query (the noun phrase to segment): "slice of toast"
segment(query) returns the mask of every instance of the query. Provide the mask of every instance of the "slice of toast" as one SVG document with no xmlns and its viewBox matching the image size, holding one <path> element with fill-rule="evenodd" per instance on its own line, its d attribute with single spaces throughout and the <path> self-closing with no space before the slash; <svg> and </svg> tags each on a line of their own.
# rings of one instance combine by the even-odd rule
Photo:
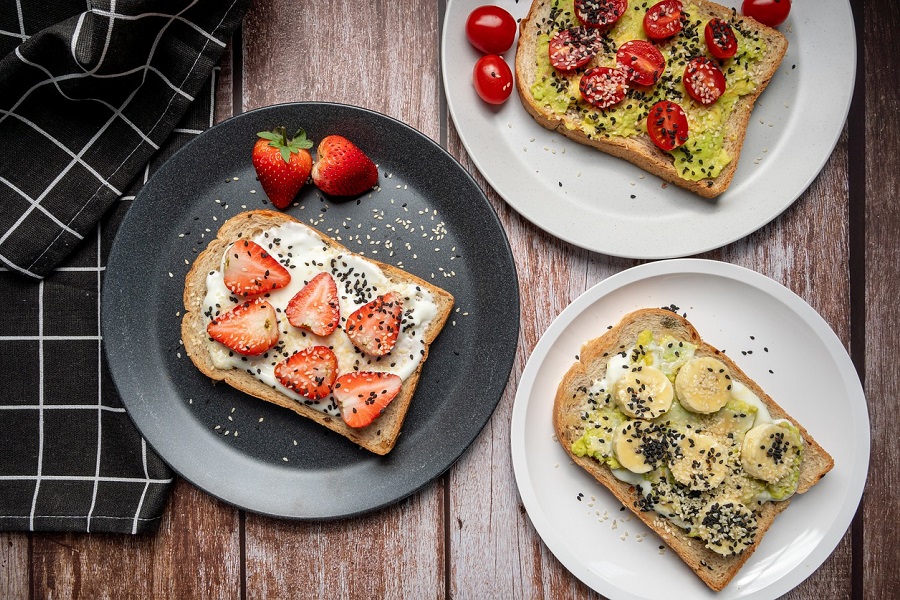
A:
<svg viewBox="0 0 900 600">
<path fill-rule="evenodd" d="M 211 379 L 224 382 L 250 395 L 289 409 L 330 429 L 374 453 L 384 455 L 392 449 L 397 441 L 431 344 L 442 329 L 452 309 L 454 298 L 450 293 L 397 267 L 355 254 L 333 239 L 286 214 L 274 211 L 256 210 L 237 215 L 224 223 L 211 243 L 196 259 L 186 277 L 183 299 L 185 311 L 182 321 L 182 338 L 188 355 L 199 370 Z M 207 277 L 211 272 L 220 271 L 224 252 L 238 239 L 251 239 L 286 223 L 296 223 L 322 240 L 322 244 L 344 256 L 352 256 L 380 269 L 389 281 L 388 288 L 408 285 L 419 286 L 430 294 L 436 310 L 421 332 L 420 360 L 412 374 L 404 379 L 400 391 L 383 412 L 372 424 L 361 428 L 350 428 L 339 415 L 323 412 L 288 394 L 286 388 L 265 383 L 242 368 L 222 368 L 216 364 L 214 353 L 226 348 L 211 339 L 207 333 L 207 326 L 211 319 L 211 314 L 204 314 L 204 303 L 208 290 Z M 287 257 L 272 253 L 284 266 L 302 257 Z M 281 310 L 280 329 L 292 328 L 284 316 L 284 306 L 277 306 Z M 343 321 L 350 315 L 342 310 L 341 325 L 333 335 L 343 335 Z M 311 333 L 306 333 L 310 345 L 323 342 Z M 371 370 L 389 370 L 386 365 Z M 223 306 L 222 313 L 231 307 Z"/>
<path fill-rule="evenodd" d="M 695 357 L 716 357 L 727 366 L 732 380 L 741 383 L 760 399 L 773 419 L 786 419 L 798 429 L 803 441 L 803 451 L 796 493 L 804 493 L 817 483 L 833 466 L 833 459 L 812 437 L 806 430 L 789 415 L 726 355 L 702 340 L 695 328 L 683 317 L 665 309 L 641 309 L 624 316 L 620 322 L 601 336 L 585 343 L 578 358 L 560 382 L 554 402 L 553 423 L 559 442 L 575 463 L 588 472 L 649 527 L 661 537 L 710 588 L 719 592 L 729 583 L 756 548 L 777 515 L 788 507 L 790 499 L 764 502 L 751 507 L 757 518 L 756 534 L 753 543 L 738 553 L 725 556 L 707 548 L 705 542 L 642 503 L 639 488 L 618 478 L 608 464 L 588 455 L 580 456 L 573 451 L 573 443 L 581 438 L 590 423 L 587 415 L 595 405 L 586 392 L 595 382 L 606 378 L 610 357 L 634 348 L 641 333 L 646 330 L 653 332 L 655 340 L 667 335 L 676 340 L 696 345 Z"/>
<path fill-rule="evenodd" d="M 566 74 L 555 70 L 550 64 L 546 48 L 547 41 L 558 30 L 580 25 L 571 8 L 572 0 L 534 0 L 528 14 L 521 22 L 515 61 L 516 87 L 523 105 L 539 124 L 581 143 L 626 160 L 663 179 L 704 197 L 712 198 L 724 192 L 733 179 L 754 104 L 775 73 L 787 50 L 788 42 L 781 33 L 750 18 L 742 17 L 730 8 L 705 0 L 683 0 L 684 10 L 690 15 L 684 29 L 671 40 L 656 44 L 661 48 L 679 54 L 681 60 L 669 60 L 665 72 L 658 83 L 649 90 L 631 90 L 622 103 L 607 110 L 615 111 L 627 105 L 646 113 L 655 100 L 664 98 L 675 102 L 687 110 L 690 131 L 698 130 L 707 111 L 686 95 L 681 81 L 686 59 L 705 54 L 704 27 L 711 17 L 717 17 L 730 22 L 740 37 L 737 57 L 720 62 L 726 81 L 726 94 L 730 91 L 738 97 L 720 125 L 715 126 L 720 136 L 722 148 L 730 159 L 716 175 L 707 177 L 698 160 L 681 151 L 687 162 L 677 167 L 672 154 L 659 149 L 647 135 L 644 117 L 637 121 L 634 134 L 602 133 L 593 131 L 587 122 L 592 116 L 604 112 L 594 108 L 580 97 L 577 83 L 585 71 L 595 66 L 615 66 L 616 45 L 611 39 L 631 20 L 628 33 L 643 39 L 643 29 L 633 21 L 644 14 L 652 1 L 645 4 L 629 3 L 626 16 L 605 37 L 605 46 L 587 65 Z M 548 99 L 535 97 L 536 86 L 548 77 L 572 99 L 566 109 L 555 108 Z M 728 81 L 735 61 L 740 61 L 752 82 L 748 89 L 738 89 Z M 742 45 L 752 49 L 752 59 L 742 57 Z M 724 102 L 724 95 L 712 107 Z M 684 44 L 683 48 L 675 49 L 674 44 Z"/>
</svg>

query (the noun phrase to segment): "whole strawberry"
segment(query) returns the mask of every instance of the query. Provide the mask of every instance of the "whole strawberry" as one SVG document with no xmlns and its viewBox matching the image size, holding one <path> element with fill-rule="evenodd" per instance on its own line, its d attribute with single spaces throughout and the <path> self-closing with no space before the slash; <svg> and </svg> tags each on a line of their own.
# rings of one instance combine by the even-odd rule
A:
<svg viewBox="0 0 900 600">
<path fill-rule="evenodd" d="M 360 194 L 374 187 L 378 181 L 378 170 L 373 161 L 353 143 L 340 135 L 330 135 L 321 140 L 317 150 L 317 159 L 312 169 L 313 181 L 324 193 L 337 196 L 352 196 Z"/>
<path fill-rule="evenodd" d="M 305 130 L 299 129 L 294 138 L 288 138 L 284 127 L 278 127 L 270 131 L 258 132 L 259 140 L 255 143 L 252 153 L 252 162 L 264 191 L 275 206 L 280 209 L 287 208 L 299 191 L 309 178 L 312 166 L 312 157 L 309 150 L 314 143 L 307 138 Z"/>
</svg>

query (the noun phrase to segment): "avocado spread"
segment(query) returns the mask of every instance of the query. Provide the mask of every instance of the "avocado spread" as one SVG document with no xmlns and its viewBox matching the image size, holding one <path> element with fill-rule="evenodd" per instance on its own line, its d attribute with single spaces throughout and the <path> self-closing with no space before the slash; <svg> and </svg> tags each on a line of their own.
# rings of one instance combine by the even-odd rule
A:
<svg viewBox="0 0 900 600">
<path fill-rule="evenodd" d="M 604 110 L 598 109 L 581 99 L 579 83 L 585 71 L 596 66 L 616 67 L 616 50 L 628 40 L 647 40 L 642 19 L 653 2 L 631 2 L 614 27 L 602 35 L 602 49 L 585 67 L 568 72 L 557 71 L 550 63 L 548 50 L 551 39 L 558 31 L 580 25 L 574 13 L 574 0 L 554 0 L 549 21 L 540 25 L 536 56 L 537 76 L 531 91 L 535 99 L 560 115 L 573 111 L 580 114 L 579 126 L 588 137 L 609 136 L 629 137 L 647 133 L 646 118 L 651 106 L 662 99 L 678 103 L 688 116 L 689 137 L 685 144 L 669 152 L 682 178 L 695 181 L 716 177 L 733 158 L 725 149 L 725 124 L 740 97 L 751 93 L 758 87 L 752 76 L 754 66 L 765 55 L 765 42 L 752 32 L 743 30 L 735 19 L 730 22 L 738 43 L 738 49 L 735 57 L 718 62 L 726 80 L 726 90 L 713 105 L 702 106 L 688 95 L 682 82 L 685 67 L 692 58 L 703 56 L 710 57 L 704 39 L 704 30 L 709 19 L 697 17 L 701 12 L 696 5 L 686 2 L 683 7 L 684 23 L 682 31 L 671 39 L 657 44 L 666 61 L 666 68 L 656 84 L 648 88 L 630 87 L 623 102 Z"/>
</svg>

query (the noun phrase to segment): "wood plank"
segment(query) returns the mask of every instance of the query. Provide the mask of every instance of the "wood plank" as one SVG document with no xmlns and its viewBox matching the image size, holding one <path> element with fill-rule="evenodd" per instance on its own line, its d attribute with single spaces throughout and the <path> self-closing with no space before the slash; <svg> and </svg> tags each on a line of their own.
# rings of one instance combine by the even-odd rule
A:
<svg viewBox="0 0 900 600">
<path fill-rule="evenodd" d="M 11 599 L 28 598 L 30 582 L 29 544 L 30 540 L 28 534 L 20 533 L 2 533 L 0 537 L 0 597 Z"/>
<path fill-rule="evenodd" d="M 223 53 L 219 69 L 216 73 L 215 106 L 214 122 L 218 123 L 230 117 L 234 114 L 234 105 L 233 107 L 234 91 L 233 54 L 235 50 L 235 45 L 233 41 L 229 41 Z"/>
<path fill-rule="evenodd" d="M 433 485 L 392 507 L 361 517 L 329 522 L 314 523 L 279 520 L 248 514 L 246 520 L 246 544 L 247 598 L 441 598 L 444 591 L 443 485 Z"/>
<path fill-rule="evenodd" d="M 246 16 L 243 31 L 243 110 L 284 102 L 311 101 L 336 102 L 369 108 L 399 119 L 437 140 L 440 135 L 438 29 L 440 19 L 435 2 L 428 0 L 400 2 L 350 2 L 334 0 L 273 0 L 254 4 Z"/>
<path fill-rule="evenodd" d="M 864 504 L 864 542 L 863 549 L 864 594 L 867 599 L 896 597 L 900 582 L 900 560 L 893 517 L 900 509 L 899 481 L 900 451 L 896 433 L 900 427 L 896 393 L 900 386 L 900 370 L 897 366 L 897 357 L 900 352 L 900 282 L 900 261 L 897 256 L 900 225 L 900 204 L 897 200 L 897 192 L 900 187 L 900 160 L 896 151 L 900 138 L 900 106 L 894 74 L 900 66 L 900 57 L 895 50 L 900 42 L 900 5 L 889 0 L 868 2 L 865 24 L 865 80 L 866 116 L 865 125 L 866 167 L 865 213 L 866 247 L 865 384 L 870 414 L 872 437 L 871 460 Z"/>
<path fill-rule="evenodd" d="M 594 598 L 598 596 L 569 573 L 540 540 L 519 500 L 509 449 L 511 414 L 518 383 L 529 356 L 543 333 L 561 311 L 590 285 L 632 263 L 591 253 L 550 236 L 523 218 L 505 203 L 485 182 L 465 153 L 455 129 L 451 126 L 448 145 L 450 152 L 463 163 L 486 192 L 502 223 L 511 244 L 519 279 L 520 305 L 522 309 L 519 340 L 510 380 L 493 416 L 473 445 L 449 473 L 448 488 L 450 507 L 450 588 L 452 597 L 565 598 Z"/>
<path fill-rule="evenodd" d="M 366 2 L 273 0 L 254 4 L 246 18 L 243 33 L 243 110 L 291 101 L 330 101 L 366 107 L 402 120 L 434 139 L 440 139 L 438 30 L 439 16 L 436 4 L 429 0 L 405 2 Z M 308 594 L 319 597 L 442 597 L 445 589 L 443 482 L 439 480 L 405 501 L 369 516 L 327 523 L 309 523 L 280 521 L 248 514 L 245 522 L 247 597 L 288 597 Z"/>
<path fill-rule="evenodd" d="M 114 598 L 194 598 L 199 597 L 240 598 L 240 556 L 238 512 L 179 479 L 158 531 L 155 535 L 139 536 L 122 535 L 46 534 L 33 536 L 34 598 L 74 599 L 107 597 Z"/>
</svg>

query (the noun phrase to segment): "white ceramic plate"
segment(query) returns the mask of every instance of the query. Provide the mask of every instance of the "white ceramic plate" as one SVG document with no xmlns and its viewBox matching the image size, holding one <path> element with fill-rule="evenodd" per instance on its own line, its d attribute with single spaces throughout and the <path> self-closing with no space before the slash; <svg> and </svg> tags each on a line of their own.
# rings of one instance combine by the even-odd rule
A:
<svg viewBox="0 0 900 600">
<path fill-rule="evenodd" d="M 525 111 L 516 94 L 498 108 L 480 101 L 471 84 L 472 69 L 480 54 L 466 41 L 465 18 L 482 0 L 449 0 L 445 16 L 441 52 L 443 81 L 451 116 L 466 150 L 489 184 L 519 213 L 540 228 L 577 246 L 611 255 L 635 258 L 665 258 L 691 255 L 726 245 L 759 229 L 780 214 L 802 194 L 824 166 L 839 137 L 849 109 L 855 75 L 856 53 L 855 33 L 849 0 L 826 0 L 794 3 L 788 20 L 779 27 L 789 40 L 788 54 L 754 109 L 738 167 L 730 189 L 713 201 L 704 199 L 669 184 L 622 160 L 604 154 L 540 127 Z M 496 2 L 518 19 L 525 16 L 531 3 L 527 0 Z M 504 55 L 511 67 L 514 61 L 514 49 Z M 739 2 L 725 0 L 722 4 L 738 6 Z"/>
<path fill-rule="evenodd" d="M 794 588 L 820 566 L 843 537 L 855 513 L 864 488 L 870 450 L 868 414 L 864 394 L 853 365 L 842 344 L 822 318 L 799 297 L 767 277 L 727 263 L 690 259 L 679 259 L 640 265 L 609 278 L 584 293 L 559 315 L 536 346 L 522 375 L 513 409 L 511 439 L 514 472 L 522 501 L 539 535 L 564 566 L 591 588 L 611 599 L 714 598 L 718 600 L 776 598 Z M 810 433 L 835 459 L 835 468 L 808 493 L 794 497 L 790 507 L 777 518 L 750 559 L 723 592 L 714 593 L 668 548 L 660 550 L 661 541 L 588 474 L 571 462 L 554 436 L 551 417 L 556 386 L 587 340 L 600 335 L 632 309 L 673 305 L 688 317 L 706 341 L 725 351 Z"/>
</svg>

